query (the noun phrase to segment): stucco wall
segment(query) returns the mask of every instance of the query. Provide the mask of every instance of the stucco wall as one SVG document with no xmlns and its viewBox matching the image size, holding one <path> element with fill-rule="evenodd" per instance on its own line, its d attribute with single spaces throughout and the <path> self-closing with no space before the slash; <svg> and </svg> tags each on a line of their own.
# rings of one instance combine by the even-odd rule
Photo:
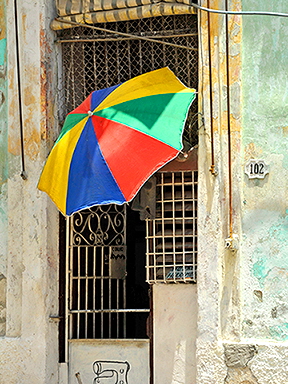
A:
<svg viewBox="0 0 288 384">
<path fill-rule="evenodd" d="M 157 284 L 153 287 L 153 291 L 154 345 L 154 382 L 158 384 L 174 384 L 178 383 L 185 384 L 190 384 L 195 382 L 196 376 L 196 347 L 197 325 L 197 287 L 193 284 Z"/>
<path fill-rule="evenodd" d="M 18 1 L 21 94 L 23 107 L 23 124 L 25 165 L 28 176 L 27 180 L 21 179 L 21 154 L 18 97 L 19 88 L 17 83 L 14 14 L 13 1 L 6 2 L 6 16 L 3 12 L 3 2 L 1 2 L 1 37 L 7 38 L 7 53 L 5 57 L 5 45 L 2 38 L 0 48 L 0 86 L 5 98 L 0 110 L 1 116 L 1 152 L 0 171 L 1 175 L 0 196 L 1 205 L 0 214 L 0 327 L 0 383 L 57 383 L 57 325 L 49 320 L 50 315 L 57 315 L 57 278 L 58 274 L 57 235 L 57 212 L 47 198 L 37 191 L 37 182 L 52 138 L 51 131 L 56 133 L 54 113 L 54 102 L 51 96 L 54 82 L 52 74 L 55 68 L 52 50 L 53 35 L 49 30 L 49 23 L 54 13 L 51 2 Z M 1 308 L 6 306 L 6 314 Z"/>
<path fill-rule="evenodd" d="M 1 241 L 0 254 L 0 337 L 5 333 L 6 305 L 6 269 L 7 247 L 7 235 L 6 231 L 7 225 L 7 182 L 8 172 L 7 149 L 8 142 L 7 123 L 7 46 L 6 23 L 6 9 L 5 2 L 1 0 L 0 5 L 0 237 Z"/>
<path fill-rule="evenodd" d="M 286 45 L 288 33 L 288 18 L 258 16 L 251 19 L 243 17 L 243 146 L 242 150 L 243 164 L 251 158 L 262 158 L 270 167 L 269 173 L 264 180 L 249 180 L 246 176 L 243 191 L 242 212 L 243 216 L 242 267 L 246 277 L 243 283 L 243 317 L 242 324 L 244 336 L 249 338 L 268 339 L 279 341 L 288 340 L 288 239 L 288 86 L 287 72 L 288 53 Z M 279 1 L 273 4 L 269 1 L 261 1 L 261 8 L 266 10 L 282 12 L 288 11 L 286 1 Z M 242 5 L 246 9 L 259 9 L 258 1 L 244 0 Z"/>
<path fill-rule="evenodd" d="M 202 14 L 200 23 L 202 27 L 201 82 L 203 89 L 203 114 L 199 148 L 200 193 L 199 208 L 199 250 L 198 291 L 199 310 L 197 348 L 197 383 L 242 383 L 279 384 L 287 381 L 287 370 L 283 361 L 287 360 L 287 265 L 288 261 L 287 182 L 287 125 L 288 119 L 287 96 L 287 50 L 285 46 L 288 30 L 288 19 L 257 16 L 229 16 L 229 30 L 231 121 L 233 232 L 239 236 L 239 249 L 235 253 L 225 250 L 224 243 L 229 222 L 227 163 L 227 114 L 225 52 L 225 29 L 224 16 L 211 15 L 214 143 L 217 176 L 212 176 L 209 170 L 211 163 L 211 145 L 207 42 L 207 15 Z M 240 1 L 229 1 L 229 9 L 259 10 L 287 12 L 287 4 L 284 0 L 276 3 L 246 0 Z M 269 173 L 264 180 L 249 180 L 244 171 L 245 164 L 251 159 L 263 159 L 269 166 Z M 212 8 L 224 9 L 225 1 L 209 1 Z"/>
</svg>

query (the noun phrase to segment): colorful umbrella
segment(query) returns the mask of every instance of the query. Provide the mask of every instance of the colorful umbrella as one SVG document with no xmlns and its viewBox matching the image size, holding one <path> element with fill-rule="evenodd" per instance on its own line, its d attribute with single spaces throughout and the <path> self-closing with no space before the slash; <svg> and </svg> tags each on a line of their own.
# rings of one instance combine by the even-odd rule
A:
<svg viewBox="0 0 288 384">
<path fill-rule="evenodd" d="M 67 115 L 63 128 L 48 158 L 39 181 L 38 188 L 48 194 L 61 212 L 65 215 L 70 215 L 76 211 L 96 205 L 113 203 L 120 204 L 131 201 L 139 189 L 152 174 L 169 161 L 177 156 L 182 148 L 182 133 L 188 111 L 191 104 L 195 97 L 195 90 L 184 86 L 168 68 L 164 68 L 141 75 L 116 86 L 92 92 L 84 102 L 73 111 Z"/>
</svg>

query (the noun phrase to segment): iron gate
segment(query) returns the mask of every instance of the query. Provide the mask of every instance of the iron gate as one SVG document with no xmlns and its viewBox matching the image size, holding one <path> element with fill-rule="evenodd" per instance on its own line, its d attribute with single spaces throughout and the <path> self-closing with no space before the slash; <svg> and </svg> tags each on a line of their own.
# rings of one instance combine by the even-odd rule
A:
<svg viewBox="0 0 288 384">
<path fill-rule="evenodd" d="M 63 88 L 59 90 L 59 122 L 63 121 L 66 114 L 80 104 L 92 91 L 114 85 L 146 72 L 168 66 L 186 86 L 197 88 L 198 82 L 198 52 L 197 19 L 196 15 L 178 15 L 113 23 L 97 24 L 97 26 L 137 35 L 149 37 L 149 41 L 127 38 L 82 27 L 58 31 L 58 40 L 62 47 L 63 75 Z M 77 213 L 68 222 L 68 242 L 67 273 L 70 277 L 68 290 L 66 291 L 69 319 L 69 338 L 126 338 L 126 318 L 130 315 L 126 311 L 126 286 L 124 272 L 125 268 L 126 226 L 126 214 L 125 207 L 118 207 L 114 206 L 99 207 Z M 194 102 L 189 112 L 183 136 L 183 147 L 188 149 L 196 145 L 198 140 L 198 102 Z M 170 42 L 195 49 L 189 50 L 175 46 L 166 46 L 152 41 L 150 38 Z M 112 266 L 113 255 L 124 262 L 116 268 Z M 138 308 L 143 313 L 149 309 Z M 114 239 L 111 234 L 116 227 Z M 109 223 L 110 227 L 102 230 Z"/>
</svg>

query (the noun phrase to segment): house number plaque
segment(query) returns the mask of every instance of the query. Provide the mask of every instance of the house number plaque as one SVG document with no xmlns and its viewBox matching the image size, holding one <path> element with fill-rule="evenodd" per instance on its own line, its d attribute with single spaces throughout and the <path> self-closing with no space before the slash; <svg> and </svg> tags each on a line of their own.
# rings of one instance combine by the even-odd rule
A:
<svg viewBox="0 0 288 384">
<path fill-rule="evenodd" d="M 245 168 L 245 172 L 248 176 L 249 179 L 254 179 L 256 178 L 263 179 L 269 171 L 268 166 L 265 162 L 264 160 L 251 159 L 246 163 Z"/>
</svg>

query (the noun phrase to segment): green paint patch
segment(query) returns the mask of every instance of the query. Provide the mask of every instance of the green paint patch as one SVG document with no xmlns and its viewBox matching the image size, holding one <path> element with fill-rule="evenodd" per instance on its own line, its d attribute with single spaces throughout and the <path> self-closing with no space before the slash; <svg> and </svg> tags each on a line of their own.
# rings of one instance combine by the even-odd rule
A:
<svg viewBox="0 0 288 384">
<path fill-rule="evenodd" d="M 5 62 L 6 52 L 7 39 L 5 38 L 0 40 L 0 66 L 4 66 Z"/>
<path fill-rule="evenodd" d="M 280 341 L 284 341 L 288 340 L 288 323 L 283 323 L 282 325 L 278 325 L 269 327 L 270 334 L 273 339 Z"/>
<path fill-rule="evenodd" d="M 252 270 L 253 274 L 258 280 L 262 288 L 269 272 L 276 268 L 283 270 L 288 270 L 288 261 L 287 257 L 288 251 L 288 210 L 286 210 L 286 214 L 279 216 L 277 221 L 275 221 L 273 225 L 270 226 L 267 232 L 268 236 L 265 237 L 265 241 L 261 241 L 261 239 L 259 239 L 255 249 L 253 255 L 254 262 Z"/>
<path fill-rule="evenodd" d="M 254 262 L 253 269 L 253 275 L 258 279 L 261 286 L 263 285 L 263 281 L 267 275 L 267 271 L 266 266 L 264 260 L 260 259 L 255 263 Z"/>
</svg>

